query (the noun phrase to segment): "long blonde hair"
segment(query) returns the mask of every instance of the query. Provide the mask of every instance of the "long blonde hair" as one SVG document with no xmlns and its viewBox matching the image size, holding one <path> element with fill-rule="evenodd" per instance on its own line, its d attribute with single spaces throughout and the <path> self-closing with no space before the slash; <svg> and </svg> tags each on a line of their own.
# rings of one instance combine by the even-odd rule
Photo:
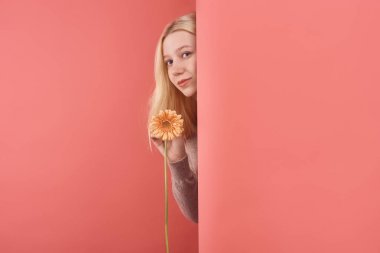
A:
<svg viewBox="0 0 380 253">
<path fill-rule="evenodd" d="M 177 114 L 181 114 L 184 121 L 184 131 L 181 135 L 186 139 L 197 133 L 197 102 L 195 98 L 191 97 L 187 97 L 180 92 L 171 82 L 168 75 L 167 65 L 164 63 L 163 54 L 163 42 L 167 35 L 179 30 L 184 30 L 196 36 L 196 12 L 192 12 L 178 18 L 166 25 L 158 41 L 156 48 L 154 66 L 155 81 L 156 83 L 155 88 L 148 102 L 148 120 L 147 124 L 150 148 L 152 151 L 151 144 L 151 138 L 149 128 L 149 124 L 153 116 L 157 115 L 160 110 L 170 109 L 175 110 Z"/>
</svg>

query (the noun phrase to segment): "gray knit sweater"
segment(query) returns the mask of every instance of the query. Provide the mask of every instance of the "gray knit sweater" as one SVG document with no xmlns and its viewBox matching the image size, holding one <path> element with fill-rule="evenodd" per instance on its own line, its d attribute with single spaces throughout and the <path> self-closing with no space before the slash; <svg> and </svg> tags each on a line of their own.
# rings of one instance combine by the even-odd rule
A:
<svg viewBox="0 0 380 253">
<path fill-rule="evenodd" d="M 172 189 L 174 197 L 181 211 L 185 217 L 195 223 L 198 223 L 198 171 L 197 134 L 185 140 L 185 148 L 187 155 L 182 159 L 178 161 L 174 162 L 168 162 L 171 173 L 172 185 Z"/>
</svg>

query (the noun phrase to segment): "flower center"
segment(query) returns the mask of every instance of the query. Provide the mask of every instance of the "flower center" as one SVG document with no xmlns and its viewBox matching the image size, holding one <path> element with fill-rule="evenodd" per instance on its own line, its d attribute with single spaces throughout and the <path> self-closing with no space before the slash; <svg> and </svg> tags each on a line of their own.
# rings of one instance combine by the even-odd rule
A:
<svg viewBox="0 0 380 253">
<path fill-rule="evenodd" d="M 163 127 L 167 129 L 169 129 L 171 127 L 171 123 L 168 121 L 163 121 L 162 124 Z"/>
</svg>

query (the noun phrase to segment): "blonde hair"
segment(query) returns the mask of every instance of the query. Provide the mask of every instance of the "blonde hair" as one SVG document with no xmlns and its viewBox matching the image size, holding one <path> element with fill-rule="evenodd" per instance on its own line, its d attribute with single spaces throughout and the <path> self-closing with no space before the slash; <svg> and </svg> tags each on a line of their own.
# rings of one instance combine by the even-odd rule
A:
<svg viewBox="0 0 380 253">
<path fill-rule="evenodd" d="M 185 139 L 193 135 L 197 132 L 197 102 L 195 98 L 191 97 L 187 97 L 180 92 L 171 82 L 168 75 L 167 66 L 164 62 L 163 55 L 163 42 L 167 35 L 179 30 L 184 30 L 196 36 L 196 12 L 192 12 L 178 18 L 166 25 L 158 41 L 156 48 L 154 66 L 154 71 L 156 86 L 148 102 L 148 122 L 147 124 L 150 148 L 152 151 L 151 144 L 151 138 L 149 128 L 149 124 L 153 116 L 157 115 L 160 110 L 170 109 L 175 110 L 177 114 L 181 114 L 184 121 L 184 131 L 182 134 Z"/>
</svg>

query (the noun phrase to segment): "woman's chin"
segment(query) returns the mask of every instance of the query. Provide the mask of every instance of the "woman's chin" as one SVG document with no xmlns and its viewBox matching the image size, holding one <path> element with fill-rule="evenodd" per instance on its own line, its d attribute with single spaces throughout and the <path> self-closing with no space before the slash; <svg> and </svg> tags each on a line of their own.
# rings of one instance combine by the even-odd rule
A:
<svg viewBox="0 0 380 253">
<path fill-rule="evenodd" d="M 189 97 L 192 97 L 196 98 L 196 94 L 197 96 L 196 90 L 194 90 L 189 87 L 191 89 L 188 89 L 181 92 L 185 95 L 184 96 L 191 98 Z"/>
</svg>

